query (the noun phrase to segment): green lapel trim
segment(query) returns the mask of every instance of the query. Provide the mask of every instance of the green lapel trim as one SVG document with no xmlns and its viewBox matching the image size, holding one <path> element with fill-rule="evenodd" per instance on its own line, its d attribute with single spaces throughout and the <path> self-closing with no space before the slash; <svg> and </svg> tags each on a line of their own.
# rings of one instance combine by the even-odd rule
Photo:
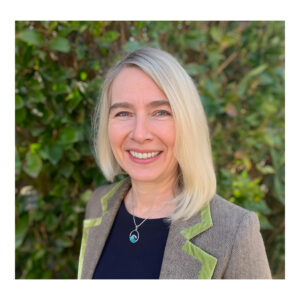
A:
<svg viewBox="0 0 300 300">
<path fill-rule="evenodd" d="M 83 262 L 88 239 L 89 229 L 92 227 L 100 225 L 102 220 L 102 217 L 98 217 L 100 218 L 90 219 L 84 220 L 83 225 L 83 232 L 81 244 L 79 260 L 78 273 L 78 278 L 80 279 L 82 274 Z"/>
<path fill-rule="evenodd" d="M 107 211 L 107 207 L 108 201 L 115 193 L 127 178 L 124 178 L 117 184 L 105 195 L 101 198 L 102 210 L 102 215 L 105 215 Z"/>
<path fill-rule="evenodd" d="M 88 219 L 84 220 L 83 224 L 84 228 L 88 228 L 97 226 L 101 224 L 102 218 L 103 217 L 99 217 L 99 218 L 92 219 Z"/>
<path fill-rule="evenodd" d="M 207 204 L 201 209 L 201 222 L 196 224 L 181 231 L 181 233 L 185 238 L 189 240 L 203 232 L 213 226 L 213 223 L 211 217 L 210 210 L 210 206 L 211 205 Z"/>
<path fill-rule="evenodd" d="M 210 210 L 210 206 L 208 202 L 201 210 L 201 221 L 198 223 L 181 231 L 181 233 L 187 240 L 182 249 L 185 252 L 201 262 L 202 264 L 201 269 L 198 276 L 198 279 L 211 279 L 218 259 L 214 257 L 192 243 L 189 240 L 198 235 L 213 226 Z"/>
<path fill-rule="evenodd" d="M 85 219 L 83 222 L 83 232 L 81 244 L 79 260 L 78 273 L 78 278 L 81 279 L 83 266 L 83 262 L 89 233 L 89 229 L 92 227 L 98 226 L 100 225 L 102 221 L 102 217 L 107 213 L 107 207 L 108 201 L 115 193 L 119 188 L 126 178 L 122 180 L 117 184 L 106 194 L 101 198 L 102 210 L 102 215 L 101 217 L 96 218 L 92 219 Z"/>
<path fill-rule="evenodd" d="M 202 263 L 201 270 L 198 276 L 198 279 L 211 279 L 212 276 L 216 265 L 217 263 L 217 259 L 211 255 L 207 253 L 200 248 L 196 246 L 189 241 L 188 242 L 187 240 L 182 249 L 184 251 L 198 260 Z"/>
</svg>

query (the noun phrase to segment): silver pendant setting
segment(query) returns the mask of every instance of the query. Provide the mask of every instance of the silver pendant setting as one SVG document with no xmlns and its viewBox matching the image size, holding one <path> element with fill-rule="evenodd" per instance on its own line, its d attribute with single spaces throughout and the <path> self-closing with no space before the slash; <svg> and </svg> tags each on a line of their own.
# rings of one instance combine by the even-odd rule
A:
<svg viewBox="0 0 300 300">
<path fill-rule="evenodd" d="M 129 235 L 129 239 L 131 243 L 136 243 L 139 239 L 139 232 L 135 229 L 131 231 Z"/>
</svg>

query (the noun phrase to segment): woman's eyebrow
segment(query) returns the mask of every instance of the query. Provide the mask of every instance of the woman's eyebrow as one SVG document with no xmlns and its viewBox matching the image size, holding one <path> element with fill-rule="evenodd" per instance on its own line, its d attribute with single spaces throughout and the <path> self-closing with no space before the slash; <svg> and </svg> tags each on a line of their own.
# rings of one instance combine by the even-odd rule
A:
<svg viewBox="0 0 300 300">
<path fill-rule="evenodd" d="M 119 102 L 112 104 L 110 107 L 109 112 L 110 112 L 115 109 L 120 108 L 133 108 L 133 105 L 127 102 Z"/>
<path fill-rule="evenodd" d="M 169 101 L 165 100 L 155 100 L 147 104 L 147 107 L 156 107 L 165 105 L 170 107 L 170 105 Z"/>
<path fill-rule="evenodd" d="M 110 106 L 109 112 L 110 112 L 115 109 L 120 108 L 128 108 L 133 109 L 134 106 L 131 103 L 127 102 L 116 102 Z M 170 105 L 169 101 L 165 100 L 156 100 L 152 101 L 145 106 L 150 107 L 156 107 L 165 105 L 170 107 Z"/>
</svg>

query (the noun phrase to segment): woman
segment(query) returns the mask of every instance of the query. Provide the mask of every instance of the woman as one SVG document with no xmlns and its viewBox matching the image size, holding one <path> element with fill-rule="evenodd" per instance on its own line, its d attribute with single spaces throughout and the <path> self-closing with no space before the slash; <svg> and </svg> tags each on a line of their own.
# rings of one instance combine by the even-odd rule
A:
<svg viewBox="0 0 300 300">
<path fill-rule="evenodd" d="M 109 71 L 105 81 L 100 104 L 96 112 L 96 121 L 97 133 L 95 139 L 96 159 L 105 177 L 111 182 L 118 174 L 128 174 L 128 177 L 117 183 L 99 187 L 94 192 L 87 205 L 85 217 L 78 273 L 78 278 L 137 279 L 165 278 L 182 279 L 205 279 L 272 278 L 262 239 L 259 230 L 259 222 L 256 214 L 235 205 L 216 195 L 216 182 L 212 159 L 207 121 L 196 89 L 190 77 L 175 59 L 169 54 L 160 50 L 149 48 L 142 48 L 128 55 Z"/>
</svg>

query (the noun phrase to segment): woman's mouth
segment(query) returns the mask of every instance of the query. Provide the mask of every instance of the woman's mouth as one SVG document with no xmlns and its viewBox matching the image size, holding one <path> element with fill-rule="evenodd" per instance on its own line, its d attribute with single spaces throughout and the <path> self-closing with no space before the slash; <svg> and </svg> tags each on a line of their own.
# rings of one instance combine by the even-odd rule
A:
<svg viewBox="0 0 300 300">
<path fill-rule="evenodd" d="M 139 152 L 129 151 L 131 155 L 135 157 L 135 158 L 144 159 L 145 159 L 157 156 L 160 152 L 161 151 L 153 152 L 141 153 Z"/>
<path fill-rule="evenodd" d="M 159 157 L 162 152 L 163 151 L 142 152 L 137 152 L 132 150 L 128 150 L 130 151 L 126 151 L 129 153 L 129 157 L 130 157 L 132 161 L 139 163 L 149 163 L 154 161 Z"/>
</svg>

